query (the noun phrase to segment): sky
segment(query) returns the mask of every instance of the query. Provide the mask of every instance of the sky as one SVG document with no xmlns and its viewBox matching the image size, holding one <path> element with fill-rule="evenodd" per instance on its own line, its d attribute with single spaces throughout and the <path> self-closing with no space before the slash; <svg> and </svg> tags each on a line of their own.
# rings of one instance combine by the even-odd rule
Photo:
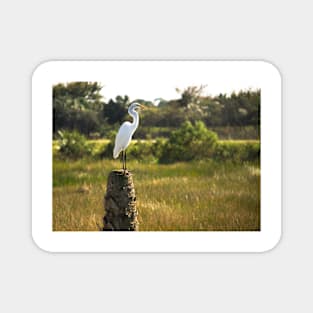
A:
<svg viewBox="0 0 313 313">
<path fill-rule="evenodd" d="M 118 62 L 108 62 L 101 66 L 101 75 L 97 76 L 99 82 L 103 85 L 102 94 L 106 101 L 119 95 L 128 95 L 131 101 L 138 99 L 143 99 L 148 101 L 152 101 L 157 98 L 162 98 L 166 100 L 175 99 L 180 97 L 175 88 L 184 89 L 190 86 L 195 86 L 206 85 L 203 95 L 209 95 L 214 96 L 220 93 L 225 93 L 229 94 L 234 91 L 260 88 L 260 80 L 262 75 L 258 75 L 259 69 L 257 62 L 212 61 L 211 62 L 197 61 L 185 62 L 187 61 L 164 61 L 160 62 L 154 61 L 122 61 Z"/>
</svg>

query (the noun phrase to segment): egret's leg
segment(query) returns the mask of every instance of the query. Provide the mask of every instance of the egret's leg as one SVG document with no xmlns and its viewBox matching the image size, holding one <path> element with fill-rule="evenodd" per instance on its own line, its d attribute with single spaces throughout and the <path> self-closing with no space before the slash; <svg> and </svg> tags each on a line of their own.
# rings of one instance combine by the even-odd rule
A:
<svg viewBox="0 0 313 313">
<path fill-rule="evenodd" d="M 123 151 L 123 166 L 124 174 L 126 169 L 125 155 L 125 151 Z"/>
<path fill-rule="evenodd" d="M 125 171 L 127 169 L 126 162 L 126 149 L 125 152 Z"/>
<path fill-rule="evenodd" d="M 121 159 L 123 171 L 124 169 L 124 152 L 122 149 L 122 154 L 121 157 L 122 155 Z"/>
</svg>

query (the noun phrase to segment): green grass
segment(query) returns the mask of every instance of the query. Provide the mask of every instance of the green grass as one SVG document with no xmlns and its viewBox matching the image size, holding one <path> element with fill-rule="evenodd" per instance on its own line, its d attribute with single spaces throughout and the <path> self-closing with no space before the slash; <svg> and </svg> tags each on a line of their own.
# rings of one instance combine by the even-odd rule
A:
<svg viewBox="0 0 313 313">
<path fill-rule="evenodd" d="M 139 212 L 140 231 L 196 230 L 237 231 L 253 231 L 260 230 L 260 170 L 259 165 L 255 163 L 233 164 L 229 162 L 218 162 L 208 161 L 184 163 L 177 163 L 169 165 L 138 163 L 133 161 L 128 164 L 128 168 L 132 172 L 137 196 L 137 208 Z M 104 214 L 103 199 L 106 189 L 107 178 L 110 171 L 120 167 L 119 161 L 103 160 L 96 161 L 89 159 L 74 161 L 67 161 L 55 159 L 53 163 L 53 229 L 57 231 L 97 231 L 102 225 L 102 219 Z"/>
</svg>

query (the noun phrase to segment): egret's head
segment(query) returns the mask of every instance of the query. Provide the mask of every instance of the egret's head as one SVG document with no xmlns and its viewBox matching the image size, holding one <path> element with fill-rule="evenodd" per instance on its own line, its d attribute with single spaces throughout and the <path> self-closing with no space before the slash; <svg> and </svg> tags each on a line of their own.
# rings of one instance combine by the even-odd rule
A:
<svg viewBox="0 0 313 313">
<path fill-rule="evenodd" d="M 138 112 L 138 111 L 143 109 L 144 108 L 143 105 L 140 104 L 136 102 L 135 102 L 131 104 L 128 110 L 129 112 L 134 111 Z"/>
</svg>

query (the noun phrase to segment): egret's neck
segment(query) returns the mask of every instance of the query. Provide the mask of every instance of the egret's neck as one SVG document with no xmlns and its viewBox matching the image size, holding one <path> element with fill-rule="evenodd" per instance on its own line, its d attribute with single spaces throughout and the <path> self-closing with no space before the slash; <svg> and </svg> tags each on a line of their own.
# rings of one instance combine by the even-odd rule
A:
<svg viewBox="0 0 313 313">
<path fill-rule="evenodd" d="M 133 118 L 132 127 L 133 127 L 133 131 L 135 131 L 137 128 L 139 124 L 139 116 L 138 112 L 134 111 L 136 110 L 133 110 L 129 111 L 130 116 Z"/>
</svg>

